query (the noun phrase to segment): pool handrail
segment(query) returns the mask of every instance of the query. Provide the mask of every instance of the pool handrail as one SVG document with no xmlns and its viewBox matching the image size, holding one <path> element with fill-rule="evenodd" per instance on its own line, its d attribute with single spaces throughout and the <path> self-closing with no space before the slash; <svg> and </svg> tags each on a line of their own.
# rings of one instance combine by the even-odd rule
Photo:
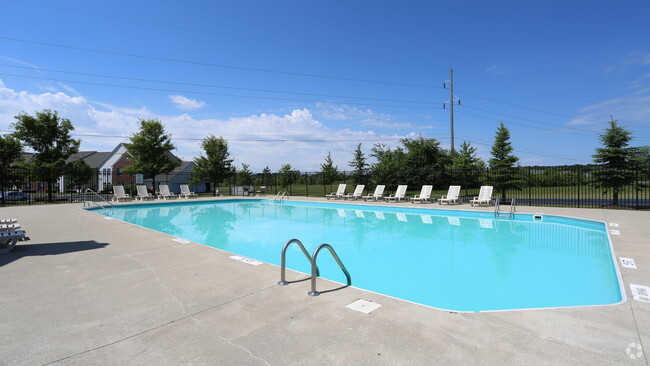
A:
<svg viewBox="0 0 650 366">
<path fill-rule="evenodd" d="M 313 271 L 314 266 L 312 258 L 300 240 L 294 238 L 287 241 L 283 247 L 281 254 L 281 280 L 276 284 L 282 286 L 289 284 L 289 282 L 285 280 L 286 264 L 286 252 L 289 246 L 294 243 L 297 244 L 307 258 L 309 262 L 312 269 L 312 277 L 314 274 L 314 269 Z M 319 276 L 319 271 L 316 266 L 316 275 Z"/>
<path fill-rule="evenodd" d="M 313 296 L 317 296 L 321 293 L 316 290 L 316 279 L 319 275 L 317 265 L 316 263 L 319 252 L 324 248 L 328 249 L 331 254 L 336 261 L 340 268 L 344 273 L 346 277 L 347 281 L 347 286 L 351 286 L 351 276 L 331 245 L 326 243 L 323 243 L 316 248 L 312 256 L 311 286 L 311 290 L 307 295 Z"/>
<path fill-rule="evenodd" d="M 94 194 L 95 196 L 99 198 L 110 206 L 110 208 L 114 208 L 115 206 L 109 201 L 90 188 L 86 188 L 84 191 L 83 202 L 84 200 L 84 206 L 85 208 L 87 203 L 90 206 L 91 203 L 96 205 L 103 209 L 104 209 L 108 208 L 103 206 L 102 205 L 97 203 L 94 201 L 88 201 L 87 198 L 87 194 L 90 193 Z"/>
</svg>

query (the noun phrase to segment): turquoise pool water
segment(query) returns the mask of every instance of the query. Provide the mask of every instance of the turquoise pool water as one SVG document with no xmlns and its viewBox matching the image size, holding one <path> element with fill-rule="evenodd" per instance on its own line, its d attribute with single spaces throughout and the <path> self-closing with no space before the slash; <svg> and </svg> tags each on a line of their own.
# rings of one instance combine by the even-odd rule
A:
<svg viewBox="0 0 650 366">
<path fill-rule="evenodd" d="M 495 219 L 492 213 L 446 210 L 290 201 L 278 204 L 263 200 L 220 200 L 120 206 L 113 209 L 95 211 L 107 216 L 268 263 L 279 265 L 281 248 L 288 239 L 296 238 L 302 241 L 310 253 L 321 243 L 331 243 L 350 273 L 355 287 L 438 308 L 459 311 L 479 311 L 612 304 L 623 300 L 605 224 L 597 222 L 552 216 L 536 220 L 531 215 L 517 214 L 514 219 L 503 218 Z M 345 283 L 345 277 L 327 251 L 318 256 L 321 277 Z M 310 273 L 309 265 L 297 246 L 292 246 L 287 255 L 287 267 L 305 273 Z M 303 286 L 308 292 L 308 282 L 294 285 Z M 325 282 L 318 290 L 328 289 Z"/>
</svg>

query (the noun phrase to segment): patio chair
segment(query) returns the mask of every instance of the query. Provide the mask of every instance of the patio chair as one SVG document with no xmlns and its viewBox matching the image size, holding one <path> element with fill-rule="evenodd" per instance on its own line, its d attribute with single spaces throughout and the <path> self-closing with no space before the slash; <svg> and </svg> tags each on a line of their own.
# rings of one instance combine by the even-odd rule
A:
<svg viewBox="0 0 650 366">
<path fill-rule="evenodd" d="M 458 199 L 460 191 L 461 186 L 450 186 L 448 192 L 446 196 L 442 196 L 439 200 L 438 198 L 438 203 L 441 204 L 444 202 L 448 204 L 452 202 L 454 203 L 458 203 Z"/>
<path fill-rule="evenodd" d="M 411 198 L 411 203 L 416 203 L 414 202 L 418 201 L 421 203 L 425 203 L 431 198 L 432 186 L 433 185 L 423 185 L 420 194 L 415 196 Z"/>
<path fill-rule="evenodd" d="M 0 219 L 0 224 L 8 224 L 17 223 L 17 219 Z"/>
<path fill-rule="evenodd" d="M 166 199 L 177 199 L 178 197 L 177 195 L 171 192 L 170 191 L 168 185 L 160 185 L 159 188 L 159 198 Z"/>
<path fill-rule="evenodd" d="M 353 193 L 349 193 L 343 197 L 345 198 L 343 199 L 348 199 L 348 198 L 356 200 L 362 198 L 363 190 L 365 189 L 365 185 L 357 185 Z"/>
<path fill-rule="evenodd" d="M 346 184 L 339 184 L 337 191 L 330 194 L 325 195 L 325 196 L 328 200 L 331 198 L 337 199 L 341 199 L 343 198 L 345 194 Z"/>
<path fill-rule="evenodd" d="M 392 194 L 385 198 L 385 201 L 388 202 L 393 201 L 398 202 L 405 198 L 407 187 L 407 185 L 399 185 L 395 193 L 396 194 Z"/>
<path fill-rule="evenodd" d="M 470 202 L 473 207 L 475 203 L 479 205 L 479 206 L 483 204 L 490 205 L 492 200 L 493 186 L 481 186 L 480 191 L 478 197 L 474 197 Z"/>
<path fill-rule="evenodd" d="M 17 223 L 12 223 L 14 224 L 0 224 L 0 232 L 6 232 L 15 231 L 20 228 L 21 228 L 21 225 Z"/>
<path fill-rule="evenodd" d="M 385 187 L 385 185 L 377 185 L 373 194 L 371 195 L 367 195 L 362 197 L 364 201 L 371 199 L 375 200 L 376 201 L 382 198 Z"/>
<path fill-rule="evenodd" d="M 118 185 L 114 186 L 113 187 L 113 196 L 111 200 L 114 201 L 118 201 L 118 202 L 122 200 L 127 201 L 131 201 L 131 197 L 130 195 L 125 193 L 124 186 Z"/>
<path fill-rule="evenodd" d="M 198 198 L 198 195 L 195 193 L 190 191 L 189 186 L 186 184 L 182 184 L 184 185 L 180 185 L 181 192 L 179 196 L 187 199 L 192 198 Z"/>
<path fill-rule="evenodd" d="M 144 185 L 138 185 L 136 186 L 137 190 L 137 195 L 136 199 L 138 199 L 142 201 L 147 200 L 153 200 L 156 198 L 148 192 L 146 186 Z"/>
<path fill-rule="evenodd" d="M 15 246 L 18 241 L 25 240 L 25 241 L 30 239 L 25 236 L 25 231 L 19 230 L 21 231 L 0 232 L 0 254 L 4 254 L 10 252 Z"/>
</svg>

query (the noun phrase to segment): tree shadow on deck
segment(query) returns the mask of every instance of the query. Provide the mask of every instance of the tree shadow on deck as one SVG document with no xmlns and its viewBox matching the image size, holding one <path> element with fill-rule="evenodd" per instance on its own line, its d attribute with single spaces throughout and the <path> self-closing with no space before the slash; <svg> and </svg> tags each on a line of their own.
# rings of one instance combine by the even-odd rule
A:
<svg viewBox="0 0 650 366">
<path fill-rule="evenodd" d="M 11 252 L 0 255 L 0 267 L 1 267 L 24 257 L 37 256 L 44 256 L 65 254 L 103 248 L 110 244 L 106 243 L 98 243 L 95 241 L 89 240 L 87 241 L 63 242 L 55 243 L 33 244 L 27 242 L 19 241 Z"/>
</svg>

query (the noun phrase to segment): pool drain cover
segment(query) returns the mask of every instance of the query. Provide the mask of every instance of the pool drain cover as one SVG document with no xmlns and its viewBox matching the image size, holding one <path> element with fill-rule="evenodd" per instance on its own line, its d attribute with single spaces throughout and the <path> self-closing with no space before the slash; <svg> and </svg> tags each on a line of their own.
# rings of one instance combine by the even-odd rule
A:
<svg viewBox="0 0 650 366">
<path fill-rule="evenodd" d="M 359 299 L 345 306 L 347 308 L 361 312 L 367 314 L 377 309 L 382 306 L 380 304 L 365 300 Z"/>
</svg>

